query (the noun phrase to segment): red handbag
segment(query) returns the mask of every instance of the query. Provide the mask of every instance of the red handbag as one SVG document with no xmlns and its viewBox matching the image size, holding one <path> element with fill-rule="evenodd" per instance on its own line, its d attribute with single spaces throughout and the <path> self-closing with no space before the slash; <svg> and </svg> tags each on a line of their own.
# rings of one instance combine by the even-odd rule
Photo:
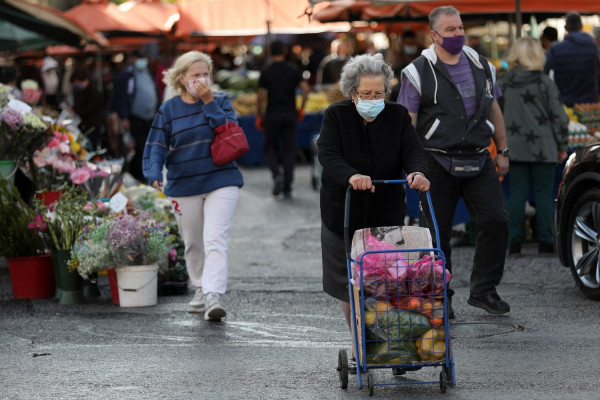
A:
<svg viewBox="0 0 600 400">
<path fill-rule="evenodd" d="M 225 124 L 220 126 L 215 129 L 215 137 L 211 145 L 211 150 L 213 161 L 216 165 L 221 166 L 236 160 L 245 154 L 249 151 L 249 145 L 245 134 L 242 128 L 234 122 L 228 122 Z"/>
</svg>

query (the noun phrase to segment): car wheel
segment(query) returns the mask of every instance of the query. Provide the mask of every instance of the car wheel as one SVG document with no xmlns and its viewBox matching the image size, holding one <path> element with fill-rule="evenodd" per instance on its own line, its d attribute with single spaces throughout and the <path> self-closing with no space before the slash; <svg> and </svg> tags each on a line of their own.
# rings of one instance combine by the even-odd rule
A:
<svg viewBox="0 0 600 400">
<path fill-rule="evenodd" d="M 600 300 L 600 273 L 599 256 L 600 208 L 600 189 L 594 189 L 586 192 L 578 199 L 569 218 L 567 252 L 572 274 L 578 287 L 583 293 L 587 297 L 594 300 Z"/>
</svg>

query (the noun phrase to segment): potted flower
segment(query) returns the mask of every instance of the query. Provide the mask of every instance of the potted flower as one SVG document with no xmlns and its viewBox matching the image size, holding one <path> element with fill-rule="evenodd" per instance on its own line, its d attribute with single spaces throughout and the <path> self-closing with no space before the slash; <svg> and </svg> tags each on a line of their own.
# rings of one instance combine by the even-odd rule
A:
<svg viewBox="0 0 600 400">
<path fill-rule="evenodd" d="M 152 218 L 139 215 L 122 214 L 112 218 L 107 218 L 88 228 L 75 244 L 71 266 L 77 269 L 80 275 L 87 276 L 93 272 L 114 267 L 116 268 L 120 306 L 124 307 L 156 305 L 157 301 L 157 282 L 158 262 L 166 259 L 171 249 L 172 237 L 165 226 Z"/>
<path fill-rule="evenodd" d="M 28 227 L 36 212 L 21 198 L 20 194 L 13 184 L 8 180 L 0 178 L 0 219 L 2 223 L 2 229 L 0 229 L 0 254 L 7 259 L 13 289 L 13 293 L 16 298 L 29 298 L 48 297 L 54 295 L 55 285 L 51 259 L 43 239 L 40 235 Z"/>
<path fill-rule="evenodd" d="M 34 198 L 34 204 L 36 212 L 34 219 L 34 227 L 41 231 L 48 239 L 52 252 L 55 271 L 55 277 L 57 281 L 57 295 L 60 304 L 76 304 L 83 301 L 83 283 L 81 277 L 75 273 L 70 273 L 67 266 L 71 256 L 71 251 L 87 222 L 91 212 L 86 209 L 88 195 L 72 185 L 67 185 L 58 200 L 48 205 L 43 202 L 38 198 Z"/>
<path fill-rule="evenodd" d="M 34 113 L 30 106 L 23 102 L 13 98 L 8 87 L 0 83 L 0 112 L 2 115 L 0 119 L 0 171 L 2 176 L 12 178 L 19 159 L 29 157 L 35 149 L 39 148 L 46 139 L 49 125 Z"/>
</svg>

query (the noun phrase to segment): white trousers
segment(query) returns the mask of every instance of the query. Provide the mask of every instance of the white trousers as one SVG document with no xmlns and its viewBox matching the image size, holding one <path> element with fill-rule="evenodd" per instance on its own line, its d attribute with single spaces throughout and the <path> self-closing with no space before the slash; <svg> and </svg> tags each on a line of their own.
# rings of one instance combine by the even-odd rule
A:
<svg viewBox="0 0 600 400">
<path fill-rule="evenodd" d="M 240 187 L 228 186 L 203 195 L 180 197 L 171 197 L 172 205 L 181 236 L 185 245 L 185 259 L 190 282 L 195 286 L 202 289 L 204 294 L 211 293 L 225 294 L 227 288 L 228 276 L 228 232 L 239 197 Z"/>
</svg>

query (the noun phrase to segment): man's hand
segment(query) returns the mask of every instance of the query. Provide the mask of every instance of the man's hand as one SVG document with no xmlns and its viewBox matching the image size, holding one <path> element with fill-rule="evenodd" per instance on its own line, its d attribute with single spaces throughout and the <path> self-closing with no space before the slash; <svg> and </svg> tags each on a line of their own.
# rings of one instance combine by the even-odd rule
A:
<svg viewBox="0 0 600 400">
<path fill-rule="evenodd" d="M 297 121 L 300 122 L 302 122 L 304 120 L 305 116 L 304 111 L 303 109 L 299 109 L 298 112 L 298 117 Z"/>
<path fill-rule="evenodd" d="M 508 157 L 506 157 L 500 154 L 498 154 L 494 160 L 496 167 L 497 167 L 497 171 L 500 176 L 504 176 L 508 173 L 509 169 L 509 161 Z"/>
</svg>

